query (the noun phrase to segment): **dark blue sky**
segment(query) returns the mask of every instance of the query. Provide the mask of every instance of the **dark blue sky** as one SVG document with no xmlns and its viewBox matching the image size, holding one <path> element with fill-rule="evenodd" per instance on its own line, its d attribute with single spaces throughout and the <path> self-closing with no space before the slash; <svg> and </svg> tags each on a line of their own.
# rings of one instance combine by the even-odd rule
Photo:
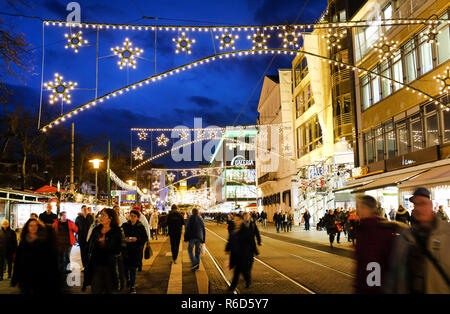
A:
<svg viewBox="0 0 450 314">
<path fill-rule="evenodd" d="M 179 125 L 193 127 L 194 117 L 202 117 L 204 126 L 212 125 L 221 126 L 232 125 L 256 85 L 256 90 L 236 124 L 255 124 L 257 115 L 257 105 L 261 84 L 257 85 L 258 81 L 271 60 L 272 56 L 243 56 L 208 64 L 138 89 L 131 93 L 100 104 L 95 108 L 81 113 L 74 119 L 77 130 L 87 134 L 105 134 L 112 140 L 112 144 L 121 140 L 129 141 L 131 127 L 173 127 Z M 295 20 L 307 0 L 263 0 L 193 1 L 179 0 L 155 1 L 133 0 L 123 1 L 115 0 L 99 1 L 80 1 L 82 22 L 145 24 L 155 24 L 155 20 L 141 19 L 143 15 L 162 18 L 205 21 L 241 25 L 258 25 L 281 24 Z M 95 82 L 96 31 L 83 28 L 83 37 L 89 41 L 89 46 L 80 49 L 78 54 L 64 47 L 66 43 L 64 36 L 68 27 L 45 27 L 45 47 L 44 82 L 52 81 L 55 72 L 64 76 L 65 80 L 76 81 L 82 90 L 72 91 L 72 104 L 63 106 L 65 112 L 95 97 L 94 92 Z M 154 74 L 154 31 L 101 30 L 99 37 L 99 57 L 111 55 L 110 47 L 121 46 L 127 36 L 135 46 L 144 49 L 143 59 L 137 59 L 137 69 L 119 69 L 116 56 L 99 59 L 99 96 Z M 33 106 L 39 106 L 42 53 L 42 23 L 36 19 L 0 16 L 16 32 L 23 33 L 34 50 L 30 54 L 29 65 L 33 68 L 29 73 L 21 73 L 22 82 L 8 76 L 5 83 L 18 87 L 18 98 Z M 176 31 L 162 31 L 158 33 L 157 50 L 157 67 L 158 73 L 213 54 L 214 50 L 210 33 L 191 32 L 191 37 L 198 41 L 193 45 L 191 55 L 175 54 L 175 44 L 171 39 L 177 35 Z M 4 4 L 0 6 L 1 11 L 36 16 L 51 20 L 65 20 L 68 12 L 64 9 L 69 1 L 46 0 L 42 1 L 28 1 L 32 7 L 20 5 L 15 9 Z M 326 0 L 310 0 L 297 23 L 314 22 L 326 8 Z M 277 56 L 266 74 L 276 74 L 277 68 L 290 68 L 292 57 Z M 237 49 L 251 49 L 251 42 L 245 37 L 252 32 L 235 32 L 241 36 L 236 44 Z M 158 25 L 210 25 L 214 24 L 159 19 Z M 51 106 L 48 102 L 49 92 L 43 92 L 43 106 Z M 270 47 L 279 47 L 281 40 L 272 38 Z M 218 40 L 214 39 L 218 51 Z"/>
</svg>

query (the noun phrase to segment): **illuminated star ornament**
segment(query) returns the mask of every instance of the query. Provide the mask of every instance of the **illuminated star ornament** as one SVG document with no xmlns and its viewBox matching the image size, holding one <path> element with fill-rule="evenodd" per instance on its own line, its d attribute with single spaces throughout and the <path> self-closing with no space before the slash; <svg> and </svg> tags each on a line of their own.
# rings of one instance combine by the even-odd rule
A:
<svg viewBox="0 0 450 314">
<path fill-rule="evenodd" d="M 131 48 L 132 44 L 129 40 L 130 39 L 126 38 L 123 46 L 119 48 L 120 47 L 111 48 L 115 55 L 117 55 L 120 59 L 118 63 L 121 70 L 124 66 L 131 66 L 134 70 L 136 67 L 136 62 L 135 58 L 140 55 L 143 51 L 142 49 L 136 48 Z"/>
<path fill-rule="evenodd" d="M 210 132 L 210 138 L 214 139 L 215 138 L 217 137 L 217 131 L 213 131 L 215 130 L 211 131 Z"/>
<path fill-rule="evenodd" d="M 248 35 L 247 39 L 252 39 L 253 45 L 252 49 L 267 49 L 267 47 L 266 42 L 269 37 L 270 39 L 270 35 L 266 35 L 258 30 L 257 33 L 253 34 L 252 36 Z"/>
<path fill-rule="evenodd" d="M 143 154 L 144 156 L 145 151 L 140 149 L 138 146 L 137 148 L 134 152 L 133 150 L 132 153 L 134 157 L 135 160 L 142 160 L 143 158 Z"/>
<path fill-rule="evenodd" d="M 398 41 L 388 41 L 385 36 L 381 36 L 377 42 L 375 43 L 373 47 L 378 54 L 379 58 L 383 61 L 394 56 L 394 53 L 397 48 Z"/>
<path fill-rule="evenodd" d="M 158 181 L 154 181 L 152 184 L 153 188 L 155 189 L 159 189 L 160 185 L 160 182 Z"/>
<path fill-rule="evenodd" d="M 187 140 L 189 135 L 189 132 L 185 130 L 183 130 L 180 134 L 180 139 L 183 140 Z"/>
<path fill-rule="evenodd" d="M 439 45 L 439 43 L 437 40 L 437 35 L 441 33 L 442 32 L 438 30 L 436 25 L 429 25 L 426 30 L 422 33 L 425 39 L 428 43 L 431 43 L 436 42 L 437 45 Z"/>
<path fill-rule="evenodd" d="M 157 176 L 161 176 L 162 172 L 161 170 L 158 170 L 155 172 Z"/>
<path fill-rule="evenodd" d="M 298 48 L 299 46 L 298 42 L 297 44 L 297 39 L 300 35 L 300 33 L 296 33 L 294 29 L 292 27 L 288 27 L 283 34 L 279 34 L 279 38 L 283 38 L 283 46 L 284 48 L 288 48 L 288 46 L 293 46 L 294 48 Z"/>
<path fill-rule="evenodd" d="M 188 174 L 187 170 L 183 170 L 182 172 L 181 170 L 181 173 L 183 177 L 187 176 L 187 172 Z"/>
<path fill-rule="evenodd" d="M 433 77 L 440 86 L 440 94 L 448 93 L 450 90 L 450 69 L 447 65 L 447 67 L 443 75 L 438 75 Z"/>
<path fill-rule="evenodd" d="M 286 153 L 288 156 L 291 152 L 291 148 L 289 144 L 288 143 L 284 143 L 283 146 L 283 151 L 285 155 Z"/>
<path fill-rule="evenodd" d="M 169 140 L 164 134 L 163 132 L 158 138 L 157 136 L 157 144 L 158 146 L 162 146 L 166 147 Z"/>
<path fill-rule="evenodd" d="M 228 34 L 228 31 L 226 31 L 224 35 L 223 33 L 222 36 L 220 36 L 216 35 L 216 39 L 220 39 L 221 40 L 221 44 L 219 48 L 220 50 L 231 47 L 234 51 L 235 47 L 235 44 L 234 46 L 235 40 L 236 40 L 240 37 L 237 35 Z"/>
<path fill-rule="evenodd" d="M 327 40 L 328 49 L 332 49 L 332 48 L 336 47 L 339 49 L 341 48 L 340 43 L 341 37 L 342 39 L 345 35 L 341 32 L 338 30 L 328 29 L 326 35 L 322 35 L 322 38 Z"/>
<path fill-rule="evenodd" d="M 142 131 L 138 133 L 139 140 L 146 140 L 148 134 L 146 132 Z"/>
<path fill-rule="evenodd" d="M 53 92 L 50 96 L 50 101 L 49 99 L 50 104 L 53 104 L 56 99 L 59 98 L 66 101 L 66 102 L 70 104 L 70 97 L 69 91 L 74 89 L 77 84 L 78 83 L 72 82 L 67 83 L 62 81 L 63 79 L 64 78 L 57 73 L 54 74 L 55 78 L 53 82 L 45 83 L 44 85 L 47 89 L 48 90 Z"/>
<path fill-rule="evenodd" d="M 88 41 L 82 38 L 82 31 L 77 32 L 79 33 L 68 35 L 70 34 L 65 34 L 66 39 L 67 37 L 68 43 L 65 47 L 66 49 L 69 48 L 69 47 L 74 49 L 76 54 L 78 52 L 78 48 L 83 47 L 83 45 L 88 43 Z"/>
<path fill-rule="evenodd" d="M 168 180 L 172 182 L 173 180 L 174 182 L 175 177 L 176 177 L 174 173 L 169 173 L 168 176 Z"/>
<path fill-rule="evenodd" d="M 191 171 L 192 176 L 196 176 L 197 174 L 197 170 L 194 169 L 192 170 Z"/>
<path fill-rule="evenodd" d="M 178 39 L 173 38 L 172 40 L 177 43 L 177 46 L 176 53 L 178 53 L 181 51 L 185 51 L 189 54 L 191 54 L 190 48 L 192 43 L 195 43 L 195 39 L 190 40 L 188 37 L 187 39 L 184 32 L 182 32 L 182 38 L 178 37 Z"/>
</svg>

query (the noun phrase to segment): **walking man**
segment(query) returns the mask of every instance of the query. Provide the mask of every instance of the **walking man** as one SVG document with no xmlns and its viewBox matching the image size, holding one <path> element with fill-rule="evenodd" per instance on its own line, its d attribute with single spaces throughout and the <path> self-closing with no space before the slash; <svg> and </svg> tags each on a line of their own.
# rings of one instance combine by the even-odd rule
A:
<svg viewBox="0 0 450 314">
<path fill-rule="evenodd" d="M 310 230 L 310 225 L 309 221 L 311 217 L 310 213 L 309 213 L 308 209 L 306 209 L 304 215 L 303 213 L 303 217 L 305 225 L 305 230 L 308 231 Z"/>
<path fill-rule="evenodd" d="M 47 203 L 46 211 L 40 214 L 39 216 L 39 220 L 45 224 L 48 225 L 53 225 L 54 221 L 58 219 L 57 215 L 52 212 L 52 207 L 51 203 Z"/>
<path fill-rule="evenodd" d="M 17 240 L 16 233 L 9 227 L 9 223 L 6 219 L 2 223 L 0 230 L 0 280 L 2 282 L 5 269 L 5 261 L 8 267 L 8 278 L 11 278 L 12 270 L 13 255 L 15 254 L 17 247 Z"/>
<path fill-rule="evenodd" d="M 191 217 L 188 220 L 185 227 L 185 236 L 184 240 L 185 242 L 189 241 L 188 248 L 188 252 L 192 265 L 192 270 L 195 271 L 199 269 L 200 257 L 202 247 L 205 242 L 205 230 L 204 223 L 202 219 L 198 214 L 198 208 L 193 208 Z M 192 253 L 195 246 L 195 255 Z"/>
<path fill-rule="evenodd" d="M 176 264 L 176 260 L 178 255 L 180 240 L 181 240 L 182 228 L 184 224 L 184 219 L 182 214 L 178 210 L 177 205 L 173 204 L 169 213 L 167 217 L 167 221 L 168 231 L 170 239 L 172 255 L 173 263 Z"/>
<path fill-rule="evenodd" d="M 80 251 L 82 262 L 84 269 L 87 265 L 87 258 L 88 252 L 87 237 L 90 227 L 93 223 L 93 219 L 92 215 L 89 215 L 88 210 L 86 205 L 83 205 L 81 209 L 81 213 L 79 213 L 75 221 L 75 224 L 78 228 L 78 242 L 80 247 Z"/>
<path fill-rule="evenodd" d="M 263 212 L 262 212 L 260 217 L 262 221 L 262 225 L 265 229 L 267 221 L 267 213 L 264 209 Z"/>
</svg>

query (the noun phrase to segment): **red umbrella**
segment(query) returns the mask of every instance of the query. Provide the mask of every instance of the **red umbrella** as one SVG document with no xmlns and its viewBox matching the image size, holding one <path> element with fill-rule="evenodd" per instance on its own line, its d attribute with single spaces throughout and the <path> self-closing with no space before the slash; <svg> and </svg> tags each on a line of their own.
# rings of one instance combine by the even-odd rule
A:
<svg viewBox="0 0 450 314">
<path fill-rule="evenodd" d="M 34 191 L 36 193 L 53 193 L 58 192 L 58 191 L 57 187 L 53 187 L 48 185 L 45 185 L 40 188 Z M 60 188 L 60 192 L 66 192 L 65 190 L 61 189 Z"/>
</svg>

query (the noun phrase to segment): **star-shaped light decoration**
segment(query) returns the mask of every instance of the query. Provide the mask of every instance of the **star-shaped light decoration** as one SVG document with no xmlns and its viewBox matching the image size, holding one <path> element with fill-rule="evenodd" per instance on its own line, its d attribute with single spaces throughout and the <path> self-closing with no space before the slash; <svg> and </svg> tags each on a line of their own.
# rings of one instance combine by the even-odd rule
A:
<svg viewBox="0 0 450 314">
<path fill-rule="evenodd" d="M 188 139 L 190 133 L 186 130 L 183 130 L 180 134 L 180 139 L 183 140 L 183 141 Z"/>
<path fill-rule="evenodd" d="M 197 174 L 197 170 L 196 169 L 192 169 L 191 171 L 191 175 L 194 176 L 198 175 Z"/>
<path fill-rule="evenodd" d="M 378 54 L 379 57 L 381 61 L 383 61 L 394 56 L 394 53 L 397 48 L 398 41 L 388 41 L 386 37 L 385 36 L 381 36 L 378 40 L 373 46 L 373 47 Z"/>
<path fill-rule="evenodd" d="M 210 132 L 210 138 L 215 139 L 217 136 L 218 131 L 213 130 L 211 131 Z"/>
<path fill-rule="evenodd" d="M 66 39 L 67 37 L 68 43 L 65 47 L 66 49 L 69 48 L 69 47 L 74 49 L 75 53 L 77 53 L 79 47 L 83 47 L 83 45 L 88 43 L 88 41 L 82 38 L 82 31 L 77 32 L 79 33 L 68 35 L 70 34 L 65 34 Z"/>
<path fill-rule="evenodd" d="M 182 34 L 182 38 L 178 37 L 178 39 L 173 38 L 172 40 L 177 43 L 177 46 L 176 53 L 178 53 L 181 51 L 185 51 L 189 54 L 191 54 L 191 52 L 190 48 L 192 43 L 195 43 L 195 39 L 190 40 L 192 39 L 187 38 L 185 33 L 183 31 Z"/>
<path fill-rule="evenodd" d="M 187 176 L 188 171 L 187 170 L 183 170 L 182 169 L 181 174 L 183 177 Z"/>
<path fill-rule="evenodd" d="M 158 170 L 155 172 L 157 176 L 161 176 L 162 172 L 161 170 Z"/>
<path fill-rule="evenodd" d="M 135 160 L 142 160 L 143 158 L 143 154 L 144 156 L 145 151 L 140 149 L 138 146 L 137 148 L 134 152 L 133 150 L 132 153 L 134 157 Z"/>
<path fill-rule="evenodd" d="M 135 58 L 140 55 L 143 51 L 142 49 L 136 48 L 131 48 L 132 44 L 129 40 L 130 39 L 126 38 L 123 46 L 119 48 L 118 46 L 114 48 L 111 48 L 115 55 L 117 55 L 120 59 L 118 63 L 121 70 L 124 66 L 131 66 L 134 70 L 136 67 L 136 62 Z"/>
<path fill-rule="evenodd" d="M 142 131 L 138 133 L 139 140 L 146 140 L 148 133 L 147 133 L 143 131 Z"/>
<path fill-rule="evenodd" d="M 300 33 L 296 33 L 294 28 L 290 27 L 288 27 L 283 34 L 279 34 L 279 38 L 283 38 L 283 47 L 286 48 L 289 46 L 293 46 L 294 48 L 298 48 L 299 46 L 298 42 L 297 44 L 297 39 L 300 35 Z"/>
<path fill-rule="evenodd" d="M 269 37 L 270 39 L 270 35 L 268 34 L 266 35 L 258 29 L 257 31 L 258 32 L 252 35 L 253 36 L 248 35 L 247 39 L 252 39 L 253 46 L 252 49 L 267 49 L 267 46 L 266 42 Z"/>
<path fill-rule="evenodd" d="M 328 49 L 332 49 L 332 48 L 336 47 L 339 49 L 341 48 L 340 41 L 345 35 L 340 30 L 336 29 L 328 29 L 327 33 L 324 35 L 322 35 L 322 38 L 327 40 Z"/>
<path fill-rule="evenodd" d="M 440 93 L 441 95 L 449 92 L 450 90 L 450 67 L 447 66 L 445 71 L 444 74 L 435 76 L 433 77 L 440 86 Z"/>
<path fill-rule="evenodd" d="M 216 39 L 220 39 L 221 40 L 221 44 L 219 48 L 220 50 L 230 47 L 234 50 L 235 48 L 235 44 L 234 46 L 235 40 L 236 40 L 240 37 L 237 35 L 228 34 L 228 30 L 227 30 L 224 32 L 226 33 L 221 36 L 216 35 Z"/>
<path fill-rule="evenodd" d="M 159 189 L 160 187 L 160 182 L 158 181 L 154 181 L 152 184 L 153 188 L 155 189 Z"/>
<path fill-rule="evenodd" d="M 158 146 L 162 146 L 166 147 L 169 140 L 164 134 L 163 132 L 158 138 L 157 136 L 157 144 Z"/>
<path fill-rule="evenodd" d="M 172 180 L 173 182 L 176 176 L 174 173 L 169 173 L 168 176 L 168 180 L 172 182 Z"/>
<path fill-rule="evenodd" d="M 50 104 L 53 104 L 56 99 L 59 98 L 65 101 L 70 104 L 71 100 L 70 101 L 71 95 L 70 97 L 69 91 L 74 89 L 77 84 L 76 82 L 63 82 L 63 77 L 57 73 L 54 74 L 55 78 L 53 82 L 44 83 L 44 85 L 47 89 L 48 90 L 53 92 L 50 96 L 50 101 L 49 99 Z"/>
<path fill-rule="evenodd" d="M 286 155 L 290 155 L 292 151 L 291 152 L 291 147 L 288 143 L 284 142 L 286 143 L 283 143 L 283 153 Z"/>
<path fill-rule="evenodd" d="M 197 131 L 197 138 L 200 139 L 204 137 L 205 135 L 205 131 L 201 130 Z"/>
<path fill-rule="evenodd" d="M 422 34 L 427 42 L 430 43 L 436 42 L 437 45 L 439 45 L 439 43 L 437 40 L 437 35 L 441 33 L 442 32 L 437 29 L 437 25 L 429 25 L 426 29 Z"/>
<path fill-rule="evenodd" d="M 221 175 L 223 170 L 221 168 L 217 168 L 219 169 L 216 169 L 216 173 L 217 175 Z"/>
</svg>

